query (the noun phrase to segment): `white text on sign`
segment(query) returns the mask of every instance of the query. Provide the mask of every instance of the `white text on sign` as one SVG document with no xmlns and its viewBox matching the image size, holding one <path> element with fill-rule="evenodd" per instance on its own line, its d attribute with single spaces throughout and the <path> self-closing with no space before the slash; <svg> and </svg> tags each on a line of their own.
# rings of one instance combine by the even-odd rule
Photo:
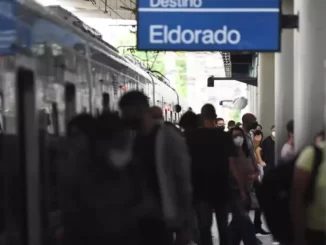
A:
<svg viewBox="0 0 326 245">
<path fill-rule="evenodd" d="M 226 44 L 237 45 L 241 40 L 241 35 L 239 31 L 234 29 L 228 30 L 228 28 L 225 24 L 221 29 L 214 30 L 208 29 L 201 30 L 201 29 L 190 30 L 192 29 L 184 29 L 179 25 L 176 26 L 176 28 L 170 28 L 166 25 L 150 25 L 150 43 L 153 44 L 205 44 L 207 45 L 212 44 L 216 44 L 221 45 Z"/>
<path fill-rule="evenodd" d="M 160 8 L 158 7 L 167 8 L 200 8 L 202 5 L 202 0 L 150 0 L 150 7 L 153 8 Z"/>
</svg>

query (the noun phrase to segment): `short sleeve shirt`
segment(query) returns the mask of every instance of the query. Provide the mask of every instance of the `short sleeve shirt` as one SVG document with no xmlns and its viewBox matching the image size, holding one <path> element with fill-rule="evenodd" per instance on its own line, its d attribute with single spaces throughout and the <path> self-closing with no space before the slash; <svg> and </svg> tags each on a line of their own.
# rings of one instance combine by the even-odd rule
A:
<svg viewBox="0 0 326 245">
<path fill-rule="evenodd" d="M 325 159 L 326 153 L 326 145 L 324 142 L 319 145 L 323 150 L 323 162 L 320 166 L 318 172 L 315 189 L 314 202 L 308 207 L 307 214 L 307 227 L 314 230 L 319 230 L 326 231 L 326 218 L 325 220 L 326 214 L 326 157 Z M 312 171 L 314 161 L 315 153 L 313 147 L 306 147 L 302 152 L 296 162 L 296 167 L 305 171 L 310 172 Z"/>
</svg>

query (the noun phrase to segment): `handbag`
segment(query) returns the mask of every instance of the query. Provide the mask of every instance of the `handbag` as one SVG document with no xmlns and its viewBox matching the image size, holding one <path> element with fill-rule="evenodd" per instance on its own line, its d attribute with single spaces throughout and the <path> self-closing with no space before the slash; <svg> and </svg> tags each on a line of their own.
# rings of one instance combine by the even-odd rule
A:
<svg viewBox="0 0 326 245">
<path fill-rule="evenodd" d="M 260 208 L 260 207 L 257 196 L 256 195 L 255 189 L 252 189 L 250 192 L 250 210 L 255 210 Z"/>
</svg>

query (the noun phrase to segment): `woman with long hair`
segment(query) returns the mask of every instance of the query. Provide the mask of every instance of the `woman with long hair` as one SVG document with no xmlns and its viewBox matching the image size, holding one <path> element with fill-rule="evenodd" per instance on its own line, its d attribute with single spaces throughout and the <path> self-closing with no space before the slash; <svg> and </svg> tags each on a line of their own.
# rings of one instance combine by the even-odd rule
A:
<svg viewBox="0 0 326 245">
<path fill-rule="evenodd" d="M 236 169 L 231 172 L 235 173 L 239 176 L 230 176 L 230 189 L 232 220 L 229 226 L 231 237 L 231 244 L 240 244 L 241 239 L 245 245 L 250 245 L 257 244 L 257 239 L 255 235 L 255 228 L 249 216 L 250 202 L 251 204 L 250 193 L 254 180 L 258 178 L 259 172 L 257 172 L 255 167 L 256 161 L 255 157 L 250 154 L 244 131 L 240 127 L 235 127 L 229 131 L 232 137 L 238 153 Z"/>
</svg>

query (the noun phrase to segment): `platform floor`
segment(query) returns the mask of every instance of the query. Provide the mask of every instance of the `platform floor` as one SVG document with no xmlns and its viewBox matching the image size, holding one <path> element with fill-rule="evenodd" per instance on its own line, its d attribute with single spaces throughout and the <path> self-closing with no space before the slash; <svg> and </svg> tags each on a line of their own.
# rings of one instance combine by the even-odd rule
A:
<svg viewBox="0 0 326 245">
<path fill-rule="evenodd" d="M 279 243 L 273 243 L 273 237 L 271 235 L 263 236 L 257 235 L 257 239 L 258 238 L 262 241 L 263 245 L 276 245 Z M 218 234 L 217 230 L 216 223 L 214 216 L 213 215 L 213 220 L 214 220 L 212 228 L 212 232 L 214 245 L 219 245 L 219 241 Z M 254 216 L 254 213 L 253 211 L 249 213 L 253 221 Z M 263 228 L 266 230 L 268 230 L 265 224 L 264 225 L 264 220 L 262 217 L 263 223 Z M 230 214 L 230 221 L 232 217 Z M 243 245 L 243 243 L 240 244 Z"/>
</svg>

